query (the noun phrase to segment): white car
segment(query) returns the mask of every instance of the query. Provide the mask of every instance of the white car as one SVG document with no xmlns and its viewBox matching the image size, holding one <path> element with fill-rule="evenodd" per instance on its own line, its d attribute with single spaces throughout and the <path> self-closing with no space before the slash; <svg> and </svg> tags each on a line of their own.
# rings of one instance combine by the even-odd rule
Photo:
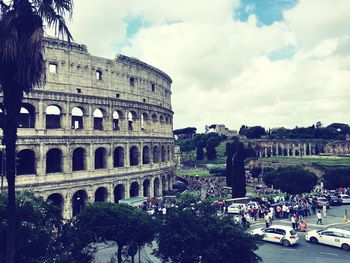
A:
<svg viewBox="0 0 350 263">
<path fill-rule="evenodd" d="M 306 234 L 305 239 L 310 242 L 315 244 L 319 243 L 337 247 L 341 248 L 344 250 L 349 251 L 350 249 L 350 231 L 348 231 L 340 229 L 333 228 L 329 228 L 329 229 L 318 230 L 310 231 Z"/>
<path fill-rule="evenodd" d="M 350 196 L 346 194 L 340 194 L 339 197 L 340 199 L 342 204 L 350 204 Z"/>
<path fill-rule="evenodd" d="M 260 235 L 264 241 L 279 243 L 286 247 L 297 244 L 298 238 L 296 231 L 292 228 L 287 226 L 278 225 L 274 225 L 267 228 L 261 228 L 253 230 L 252 233 L 254 235 Z"/>
<path fill-rule="evenodd" d="M 233 214 L 239 214 L 244 211 L 246 210 L 246 205 L 241 203 L 234 203 L 232 204 L 228 207 L 227 212 Z"/>
<path fill-rule="evenodd" d="M 258 209 L 259 207 L 259 206 L 258 202 L 252 201 L 249 202 L 245 205 L 250 208 L 254 208 Z"/>
</svg>

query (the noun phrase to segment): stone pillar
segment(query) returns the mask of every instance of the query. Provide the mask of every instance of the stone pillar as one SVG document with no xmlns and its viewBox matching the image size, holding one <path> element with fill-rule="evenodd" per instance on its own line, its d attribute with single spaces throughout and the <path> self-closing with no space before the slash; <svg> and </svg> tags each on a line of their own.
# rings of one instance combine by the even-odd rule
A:
<svg viewBox="0 0 350 263">
<path fill-rule="evenodd" d="M 287 148 L 287 156 L 290 156 L 290 145 L 288 143 Z"/>
<path fill-rule="evenodd" d="M 150 189 L 149 197 L 152 198 L 154 197 L 154 179 L 156 178 L 150 178 L 150 186 L 149 191 Z"/>
<path fill-rule="evenodd" d="M 138 179 L 139 187 L 139 196 L 143 196 L 143 192 L 144 188 L 143 185 L 143 181 L 139 180 Z"/>
<path fill-rule="evenodd" d="M 84 129 L 91 131 L 92 129 L 93 131 L 93 111 L 92 106 L 90 103 L 88 106 L 88 116 L 86 116 L 86 126 L 84 122 Z"/>
<path fill-rule="evenodd" d="M 125 184 L 125 199 L 130 198 L 130 180 L 129 179 L 125 182 L 124 186 Z"/>
<path fill-rule="evenodd" d="M 62 118 L 62 128 L 66 130 L 70 130 L 72 129 L 71 124 L 71 116 L 70 107 L 70 103 L 68 100 L 66 103 L 65 116 L 65 118 Z"/>
<path fill-rule="evenodd" d="M 44 143 L 40 143 L 37 153 L 38 153 L 38 157 L 36 161 L 36 174 L 39 176 L 45 176 L 46 172 L 46 154 L 45 150 Z"/>
<path fill-rule="evenodd" d="M 267 148 L 265 146 L 264 150 L 265 156 L 264 156 L 266 159 L 267 155 Z"/>
<path fill-rule="evenodd" d="M 105 150 L 107 150 L 106 161 L 107 169 L 111 169 L 115 168 L 113 166 L 113 145 L 112 143 L 108 146 L 110 147 Z"/>
<path fill-rule="evenodd" d="M 86 159 L 87 163 L 87 171 L 91 171 L 94 170 L 94 157 L 93 144 L 91 143 L 87 149 L 87 154 L 86 152 L 87 161 Z"/>
<path fill-rule="evenodd" d="M 73 215 L 72 202 L 72 197 L 73 193 L 68 192 L 65 197 L 64 199 L 64 203 L 63 214 L 64 219 L 71 219 Z"/>
<path fill-rule="evenodd" d="M 43 102 L 41 99 L 38 104 L 38 109 L 35 116 L 36 116 L 36 120 L 35 121 L 36 125 L 36 129 L 39 130 L 45 130 L 45 120 L 44 107 Z"/>
<path fill-rule="evenodd" d="M 124 166 L 126 167 L 130 167 L 130 157 L 129 159 L 130 151 L 130 145 L 128 141 L 127 142 L 125 145 L 124 150 Z"/>
</svg>

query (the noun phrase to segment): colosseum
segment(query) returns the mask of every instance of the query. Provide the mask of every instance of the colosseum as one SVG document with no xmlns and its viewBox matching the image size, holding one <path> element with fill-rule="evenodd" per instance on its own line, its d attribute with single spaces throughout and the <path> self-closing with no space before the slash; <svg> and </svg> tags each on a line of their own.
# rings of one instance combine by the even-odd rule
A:
<svg viewBox="0 0 350 263">
<path fill-rule="evenodd" d="M 136 197 L 157 197 L 172 189 L 175 178 L 174 141 L 172 133 L 173 112 L 171 106 L 171 87 L 172 79 L 162 71 L 135 58 L 119 55 L 111 60 L 90 55 L 86 46 L 47 37 L 44 42 L 45 58 L 47 69 L 45 86 L 36 88 L 26 95 L 22 107 L 18 127 L 16 184 L 18 189 L 30 189 L 60 206 L 64 218 L 70 218 L 78 213 L 86 204 L 98 201 L 107 201 L 117 203 L 121 200 Z"/>
</svg>

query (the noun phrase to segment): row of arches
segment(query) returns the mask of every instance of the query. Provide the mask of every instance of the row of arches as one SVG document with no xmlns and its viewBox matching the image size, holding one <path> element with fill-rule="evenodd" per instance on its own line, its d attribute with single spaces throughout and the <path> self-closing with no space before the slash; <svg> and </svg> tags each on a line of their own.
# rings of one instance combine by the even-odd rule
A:
<svg viewBox="0 0 350 263">
<path fill-rule="evenodd" d="M 115 110 L 112 114 L 111 122 L 112 130 L 123 130 L 121 122 L 127 121 L 127 126 L 129 131 L 134 130 L 134 126 L 137 120 L 139 120 L 141 129 L 145 129 L 146 123 L 154 123 L 158 122 L 162 124 L 172 124 L 172 118 L 167 116 L 160 115 L 158 116 L 155 112 L 151 115 L 145 112 L 138 115 L 138 113 L 134 111 L 130 111 L 125 113 L 119 110 Z M 46 129 L 58 129 L 63 128 L 62 121 L 62 109 L 57 105 L 48 105 L 45 110 L 45 124 Z M 20 110 L 20 115 L 18 121 L 18 128 L 35 128 L 35 118 L 36 110 L 34 106 L 28 103 L 24 103 Z M 75 106 L 70 112 L 71 120 L 71 128 L 76 130 L 79 129 L 84 129 L 85 123 L 89 115 L 84 108 Z M 106 110 L 102 108 L 96 108 L 92 113 L 92 125 L 94 130 L 104 130 L 109 126 L 105 124 L 110 121 Z M 3 111 L 2 106 L 0 106 L 0 118 Z"/>
<path fill-rule="evenodd" d="M 131 146 L 129 150 L 129 166 L 135 166 L 155 163 L 168 162 L 173 159 L 173 154 L 170 145 L 153 146 L 152 148 L 146 144 L 142 149 L 142 160 L 140 160 L 140 154 L 138 146 Z M 17 153 L 17 161 L 16 165 L 17 169 L 17 175 L 36 174 L 36 161 L 37 159 L 33 150 L 29 149 L 23 149 Z M 57 148 L 51 148 L 46 153 L 45 159 L 46 161 L 46 173 L 56 173 L 63 172 L 64 162 L 63 153 L 61 149 Z M 88 169 L 87 164 L 88 157 L 87 150 L 81 146 L 72 150 L 71 162 L 72 171 L 82 171 Z M 109 156 L 107 149 L 104 147 L 99 147 L 94 151 L 93 158 L 93 169 L 104 169 L 108 168 L 108 164 L 107 164 Z M 111 156 L 114 169 L 115 168 L 127 166 L 127 161 L 124 147 L 118 146 L 113 151 Z"/>
<path fill-rule="evenodd" d="M 118 184 L 114 187 L 112 192 L 108 191 L 109 187 L 103 186 L 97 188 L 92 195 L 94 196 L 89 196 L 86 190 L 82 189 L 75 191 L 70 200 L 65 201 L 63 195 L 60 193 L 56 193 L 50 194 L 46 199 L 51 202 L 60 208 L 63 216 L 64 212 L 64 205 L 71 205 L 72 216 L 75 216 L 80 213 L 83 208 L 90 202 L 105 202 L 110 201 L 118 204 L 120 200 L 130 197 L 130 198 L 140 196 L 151 198 L 152 197 L 159 197 L 164 194 L 171 189 L 172 175 L 168 174 L 169 175 L 164 175 L 160 178 L 156 177 L 152 180 L 148 178 L 145 179 L 140 183 L 136 181 L 132 182 L 128 187 L 124 184 Z M 65 202 L 69 202 L 69 204 L 65 204 Z"/>
</svg>

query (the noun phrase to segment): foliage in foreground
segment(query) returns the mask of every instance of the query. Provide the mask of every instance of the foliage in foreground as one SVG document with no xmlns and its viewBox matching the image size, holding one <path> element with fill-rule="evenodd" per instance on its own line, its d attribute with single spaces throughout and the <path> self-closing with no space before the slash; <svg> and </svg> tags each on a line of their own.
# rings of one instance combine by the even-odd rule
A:
<svg viewBox="0 0 350 263">
<path fill-rule="evenodd" d="M 336 168 L 334 169 L 330 169 L 326 170 L 326 172 L 324 176 L 324 185 L 326 189 L 335 189 L 341 187 L 350 187 L 350 168 Z"/>
<path fill-rule="evenodd" d="M 258 238 L 244 232 L 242 228 L 229 217 L 219 218 L 216 214 L 216 209 L 208 203 L 204 203 L 188 208 L 170 208 L 160 228 L 159 234 L 157 237 L 158 248 L 154 254 L 160 257 L 166 262 L 170 261 L 176 263 L 192 263 L 197 261 L 201 256 L 201 263 L 208 263 L 213 262 L 220 263 L 227 263 L 231 262 L 240 263 L 254 263 L 262 260 L 254 253 L 260 243 Z"/>
</svg>

